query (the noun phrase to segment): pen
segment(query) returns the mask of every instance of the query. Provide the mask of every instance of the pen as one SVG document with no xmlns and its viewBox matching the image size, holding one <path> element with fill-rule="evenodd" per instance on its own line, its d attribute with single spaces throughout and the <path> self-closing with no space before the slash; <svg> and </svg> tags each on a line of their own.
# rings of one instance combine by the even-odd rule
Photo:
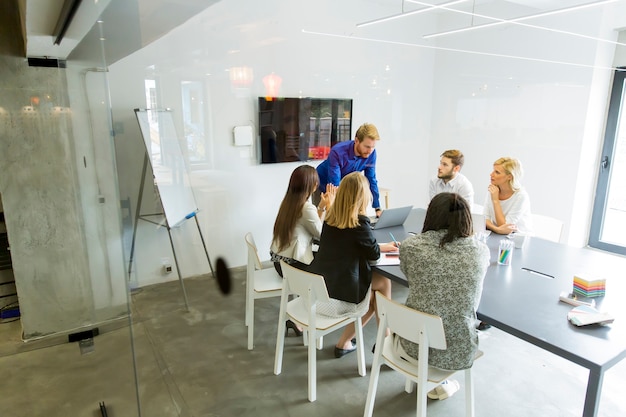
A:
<svg viewBox="0 0 626 417">
<path fill-rule="evenodd" d="M 395 238 L 391 232 L 389 232 L 389 234 L 396 246 L 397 247 L 399 248 L 400 244 Z"/>
</svg>

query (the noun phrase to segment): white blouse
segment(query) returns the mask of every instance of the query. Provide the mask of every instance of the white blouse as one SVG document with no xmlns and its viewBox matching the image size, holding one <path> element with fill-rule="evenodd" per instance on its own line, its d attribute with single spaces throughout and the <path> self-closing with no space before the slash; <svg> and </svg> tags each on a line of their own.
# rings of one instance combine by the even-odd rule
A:
<svg viewBox="0 0 626 417">
<path fill-rule="evenodd" d="M 288 246 L 279 252 L 276 243 L 272 241 L 271 251 L 280 256 L 293 259 L 308 265 L 313 261 L 313 252 L 312 247 L 313 239 L 319 239 L 322 228 L 322 223 L 317 212 L 317 209 L 311 202 L 307 201 L 303 207 L 302 212 L 302 216 L 297 220 L 292 240 Z"/>
<path fill-rule="evenodd" d="M 533 235 L 533 229 L 529 195 L 523 188 L 514 193 L 512 196 L 505 200 L 500 200 L 500 204 L 507 223 L 516 225 L 518 232 L 528 235 Z M 488 194 L 485 201 L 484 210 L 485 218 L 495 224 L 495 214 L 490 194 Z"/>
</svg>

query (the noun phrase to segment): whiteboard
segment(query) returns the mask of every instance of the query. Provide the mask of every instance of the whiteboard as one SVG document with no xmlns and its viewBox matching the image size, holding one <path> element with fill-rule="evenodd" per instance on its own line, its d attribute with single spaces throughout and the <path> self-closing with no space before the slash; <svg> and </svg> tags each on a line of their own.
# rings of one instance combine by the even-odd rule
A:
<svg viewBox="0 0 626 417">
<path fill-rule="evenodd" d="M 194 216 L 198 210 L 190 182 L 189 170 L 174 123 L 171 110 L 149 109 L 134 109 L 139 124 L 146 148 L 147 155 L 151 165 L 155 183 L 159 194 L 166 219 L 169 227 L 175 227 L 179 225 L 185 220 Z"/>
</svg>

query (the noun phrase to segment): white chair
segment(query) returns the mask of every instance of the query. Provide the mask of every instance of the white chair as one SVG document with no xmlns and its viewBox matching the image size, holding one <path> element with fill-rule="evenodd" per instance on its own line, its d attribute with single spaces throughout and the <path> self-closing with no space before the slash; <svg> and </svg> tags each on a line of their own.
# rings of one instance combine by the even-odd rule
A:
<svg viewBox="0 0 626 417">
<path fill-rule="evenodd" d="M 323 276 L 300 270 L 281 261 L 284 283 L 281 299 L 275 357 L 274 374 L 279 375 L 282 370 L 282 365 L 286 320 L 290 319 L 301 326 L 308 335 L 307 341 L 308 351 L 308 399 L 312 402 L 316 400 L 316 341 L 318 350 L 322 348 L 322 340 L 323 336 L 354 322 L 356 330 L 356 352 L 359 375 L 366 376 L 361 315 L 343 318 L 330 318 L 316 314 L 316 303 L 321 302 L 329 302 L 329 297 Z M 291 301 L 287 301 L 290 294 L 295 294 L 299 296 Z"/>
<path fill-rule="evenodd" d="M 429 346 L 436 349 L 447 349 L 443 324 L 441 318 L 412 309 L 389 299 L 376 291 L 377 308 L 380 319 L 366 403 L 364 417 L 372 417 L 374 404 L 381 366 L 384 364 L 404 375 L 406 379 L 405 391 L 411 393 L 416 382 L 417 386 L 417 417 L 426 417 L 427 394 L 429 390 L 459 371 L 445 371 L 428 365 Z M 419 360 L 417 366 L 402 359 L 396 355 L 393 346 L 393 333 L 395 333 L 406 339 L 419 344 Z M 466 417 L 474 416 L 473 390 L 471 368 L 464 371 L 465 375 L 465 387 Z M 385 336 L 385 330 L 388 326 L 391 332 L 391 336 Z M 483 352 L 479 352 L 477 358 L 481 356 Z"/>
<path fill-rule="evenodd" d="M 479 204 L 473 203 L 470 209 L 471 213 L 476 214 L 484 214 L 484 206 Z"/>
<path fill-rule="evenodd" d="M 557 219 L 550 217 L 542 215 L 536 214 L 532 214 L 533 230 L 534 231 L 533 236 L 541 238 L 555 242 L 559 242 L 562 234 L 563 222 Z"/>
<path fill-rule="evenodd" d="M 269 268 L 263 268 L 252 233 L 246 233 L 245 239 L 248 249 L 247 275 L 246 284 L 246 301 L 245 324 L 248 328 L 248 349 L 252 351 L 254 342 L 254 307 L 255 299 L 277 297 L 281 295 L 283 280 L 273 267 Z"/>
</svg>

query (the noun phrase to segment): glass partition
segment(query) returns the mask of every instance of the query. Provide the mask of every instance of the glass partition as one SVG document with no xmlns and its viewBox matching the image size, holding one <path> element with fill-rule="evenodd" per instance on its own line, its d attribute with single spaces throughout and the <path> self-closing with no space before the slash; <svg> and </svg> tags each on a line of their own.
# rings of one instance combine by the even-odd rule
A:
<svg viewBox="0 0 626 417">
<path fill-rule="evenodd" d="M 118 410 L 119 415 L 140 415 L 136 381 L 127 274 L 122 235 L 125 204 L 119 199 L 107 62 L 104 52 L 105 36 L 99 36 L 88 46 L 94 53 L 91 59 L 78 60 L 71 57 L 24 59 L 20 54 L 0 53 L 0 117 L 3 126 L 0 165 L 3 171 L 0 228 L 0 245 L 4 254 L 0 268 L 0 366 L 5 383 L 0 398 L 0 411 L 7 416 L 41 415 L 56 416 L 81 415 L 104 415 L 108 406 Z M 17 8 L 8 12 L 14 21 L 2 27 L 19 27 L 19 13 Z M 93 30 L 102 33 L 105 23 L 93 19 Z M 21 35 L 15 32 L 10 42 L 19 42 Z M 60 42 L 73 42 L 67 37 Z"/>
</svg>

